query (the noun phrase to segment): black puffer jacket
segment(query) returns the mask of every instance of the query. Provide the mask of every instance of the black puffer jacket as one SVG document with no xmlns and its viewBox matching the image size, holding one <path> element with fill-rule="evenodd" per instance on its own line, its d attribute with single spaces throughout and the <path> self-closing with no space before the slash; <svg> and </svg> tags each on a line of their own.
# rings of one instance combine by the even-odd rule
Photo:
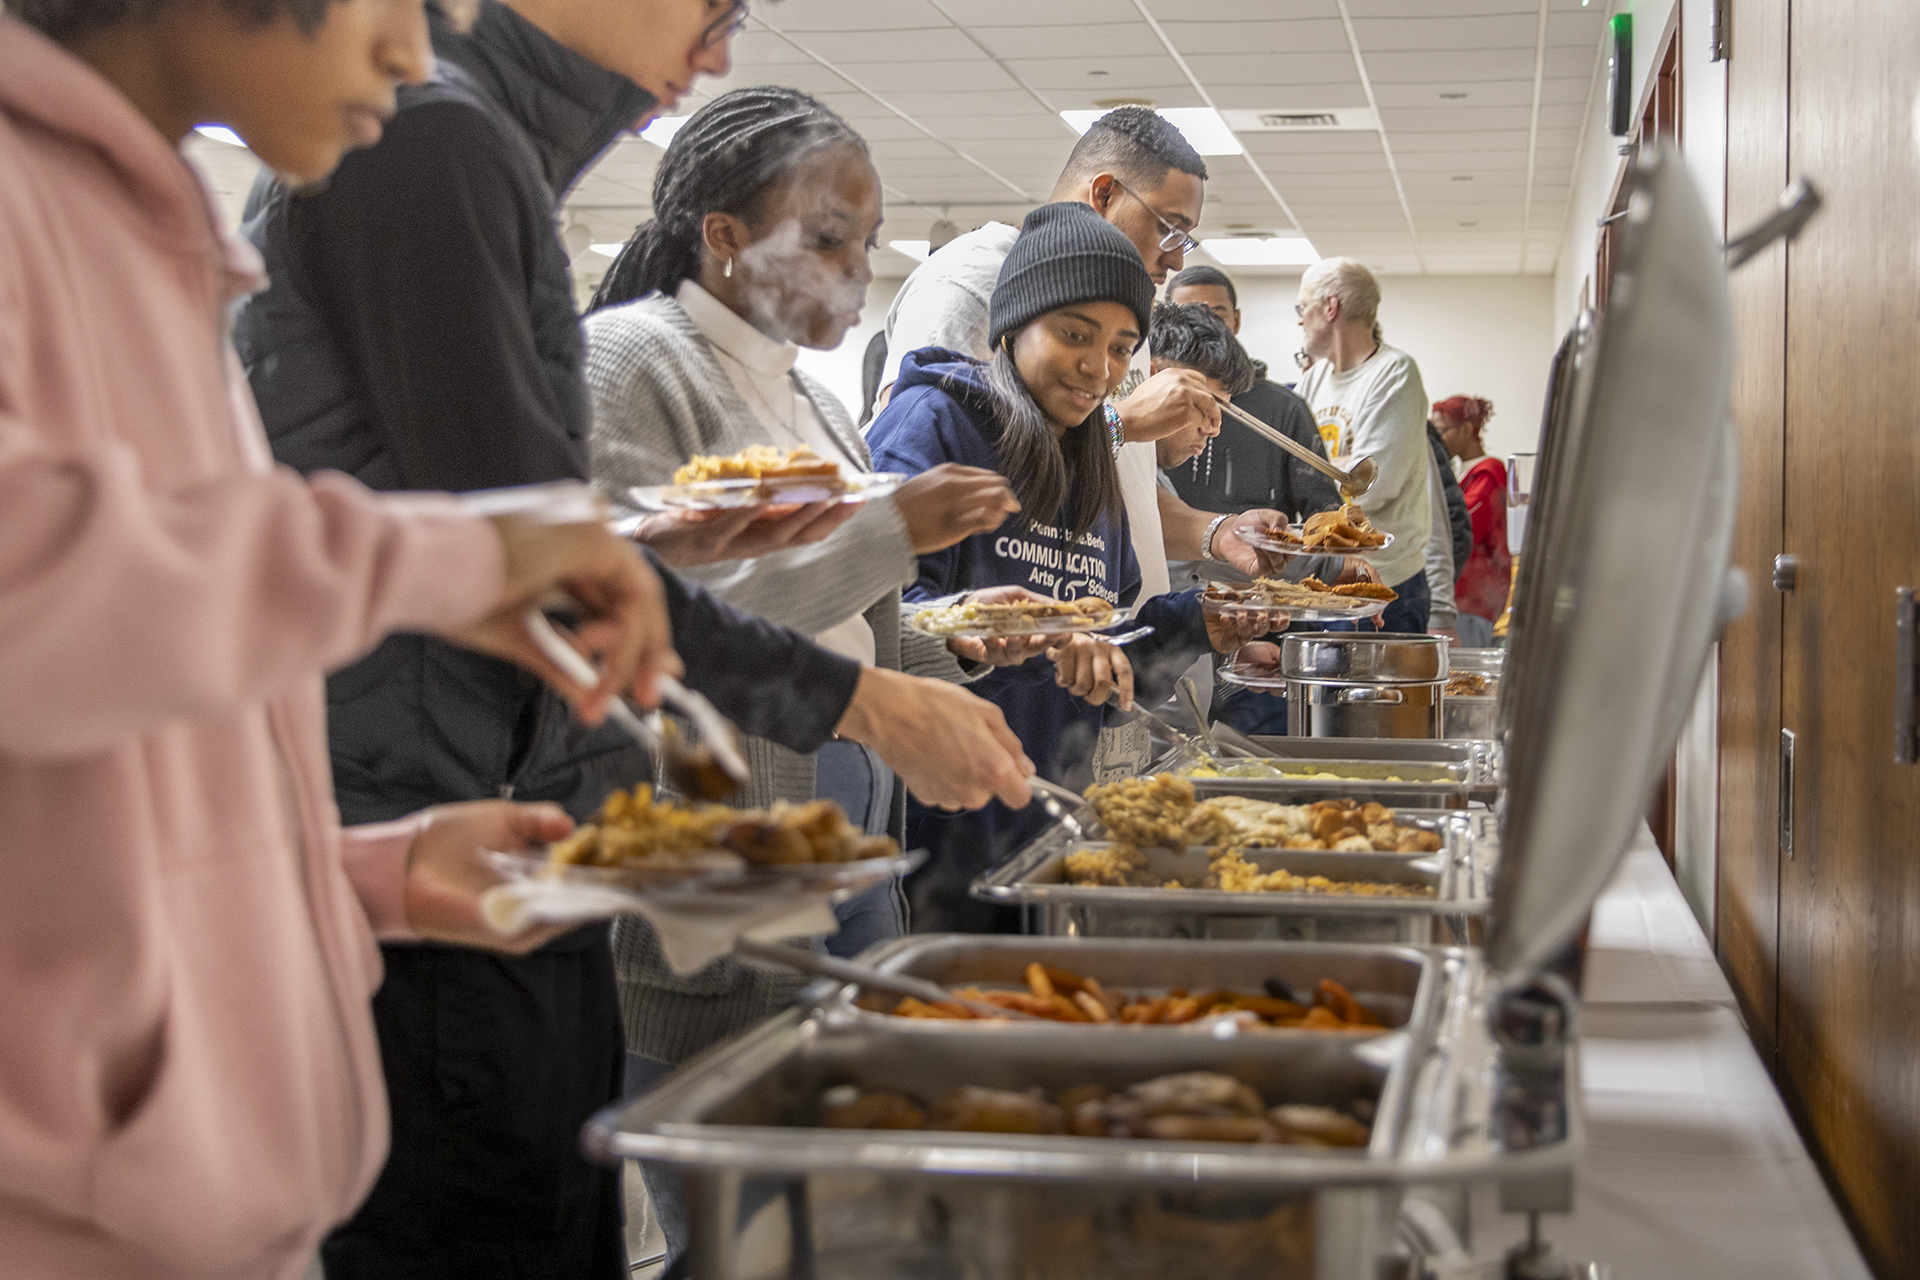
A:
<svg viewBox="0 0 1920 1280">
<path fill-rule="evenodd" d="M 302 471 L 345 470 L 375 488 L 454 491 L 584 477 L 590 410 L 582 378 L 583 348 L 566 253 L 554 228 L 558 196 L 652 104 L 646 91 L 566 50 L 504 5 L 486 0 L 471 33 L 462 36 L 433 13 L 436 79 L 405 90 L 381 146 L 349 155 L 326 185 L 295 192 L 265 176 L 250 197 L 244 229 L 265 257 L 273 286 L 241 308 L 234 334 L 278 459 Z M 581 731 L 557 698 L 520 669 L 423 636 L 396 636 L 328 682 L 337 795 L 347 822 L 378 821 L 434 802 L 508 794 L 556 800 L 581 817 L 609 789 L 647 776 L 647 764 L 615 730 Z M 828 737 L 851 696 L 859 668 L 790 631 L 739 613 L 664 573 L 687 679 L 747 731 L 808 752 Z"/>
</svg>

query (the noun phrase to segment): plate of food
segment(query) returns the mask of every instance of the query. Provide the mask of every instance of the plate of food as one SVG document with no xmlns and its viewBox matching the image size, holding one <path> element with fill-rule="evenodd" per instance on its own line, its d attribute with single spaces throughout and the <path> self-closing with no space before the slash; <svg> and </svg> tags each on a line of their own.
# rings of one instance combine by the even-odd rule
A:
<svg viewBox="0 0 1920 1280">
<path fill-rule="evenodd" d="M 1261 690 L 1285 690 L 1286 682 L 1277 661 L 1265 664 L 1254 662 L 1245 657 L 1245 649 L 1235 653 L 1230 660 L 1218 669 L 1218 677 L 1225 683 Z"/>
<path fill-rule="evenodd" d="M 759 505 L 795 506 L 821 502 L 859 503 L 893 494 L 908 477 L 902 473 L 851 471 L 803 446 L 792 449 L 753 444 L 732 455 L 696 455 L 675 471 L 672 484 L 630 487 L 627 492 L 632 504 L 643 511 L 685 511 L 720 510 Z"/>
<path fill-rule="evenodd" d="M 1064 601 L 1032 594 L 1012 599 L 981 600 L 982 592 L 966 592 L 918 603 L 908 617 L 909 625 L 918 632 L 943 638 L 992 638 L 1016 636 L 1067 634 L 1098 631 L 1129 621 L 1135 610 L 1122 608 L 1096 596 Z"/>
<path fill-rule="evenodd" d="M 1359 505 L 1347 504 L 1341 508 L 1312 515 L 1299 525 L 1286 524 L 1270 525 L 1256 518 L 1245 518 L 1233 528 L 1235 535 L 1248 544 L 1259 549 L 1290 554 L 1353 557 L 1364 557 L 1393 544 L 1394 536 L 1375 529 Z"/>
<path fill-rule="evenodd" d="M 736 809 L 718 805 L 657 799 L 649 783 L 609 795 L 594 820 L 542 851 L 486 853 L 488 860 L 520 898 L 538 896 L 551 909 L 570 899 L 578 919 L 619 914 L 637 900 L 736 907 L 755 900 L 822 895 L 839 900 L 911 871 L 925 859 L 925 853 L 903 854 L 890 838 L 870 836 L 848 822 L 840 807 L 830 800 L 775 804 L 770 810 Z"/>
<path fill-rule="evenodd" d="M 1365 581 L 1331 586 L 1312 576 L 1298 583 L 1263 577 L 1241 586 L 1210 582 L 1202 595 L 1202 609 L 1230 617 L 1284 609 L 1294 621 L 1353 621 L 1376 617 L 1398 596 L 1392 589 L 1381 584 Z"/>
</svg>

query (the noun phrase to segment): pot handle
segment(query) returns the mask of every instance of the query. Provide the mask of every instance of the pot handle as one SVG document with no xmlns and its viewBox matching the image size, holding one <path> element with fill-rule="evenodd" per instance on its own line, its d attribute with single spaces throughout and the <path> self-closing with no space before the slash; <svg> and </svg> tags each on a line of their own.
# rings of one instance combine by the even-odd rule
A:
<svg viewBox="0 0 1920 1280">
<path fill-rule="evenodd" d="M 1394 688 L 1342 688 L 1337 691 L 1335 700 L 1336 704 L 1403 704 L 1404 696 L 1401 690 Z"/>
</svg>

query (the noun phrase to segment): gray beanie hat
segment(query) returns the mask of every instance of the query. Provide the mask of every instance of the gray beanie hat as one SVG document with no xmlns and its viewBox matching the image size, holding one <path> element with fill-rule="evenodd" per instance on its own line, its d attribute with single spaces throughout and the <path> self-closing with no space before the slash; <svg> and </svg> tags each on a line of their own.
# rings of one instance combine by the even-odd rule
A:
<svg viewBox="0 0 1920 1280">
<path fill-rule="evenodd" d="M 1018 238 L 1004 263 L 990 301 L 990 345 L 997 348 L 1003 337 L 1050 311 L 1076 303 L 1107 300 L 1128 307 L 1136 316 L 1143 341 L 1148 331 L 1156 288 L 1134 244 L 1086 203 L 1060 202 L 1041 206 L 1027 215 Z"/>
</svg>

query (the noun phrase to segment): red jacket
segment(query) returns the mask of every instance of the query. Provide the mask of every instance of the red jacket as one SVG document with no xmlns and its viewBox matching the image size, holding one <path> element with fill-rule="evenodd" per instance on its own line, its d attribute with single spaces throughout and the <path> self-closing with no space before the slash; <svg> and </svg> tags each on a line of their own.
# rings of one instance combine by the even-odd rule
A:
<svg viewBox="0 0 1920 1280">
<path fill-rule="evenodd" d="M 1491 620 L 1499 619 L 1509 595 L 1512 561 L 1506 534 L 1506 497 L 1507 473 L 1504 464 L 1489 455 L 1474 460 L 1461 478 L 1460 485 L 1472 523 L 1473 541 L 1471 555 L 1455 579 L 1457 610 Z"/>
</svg>

